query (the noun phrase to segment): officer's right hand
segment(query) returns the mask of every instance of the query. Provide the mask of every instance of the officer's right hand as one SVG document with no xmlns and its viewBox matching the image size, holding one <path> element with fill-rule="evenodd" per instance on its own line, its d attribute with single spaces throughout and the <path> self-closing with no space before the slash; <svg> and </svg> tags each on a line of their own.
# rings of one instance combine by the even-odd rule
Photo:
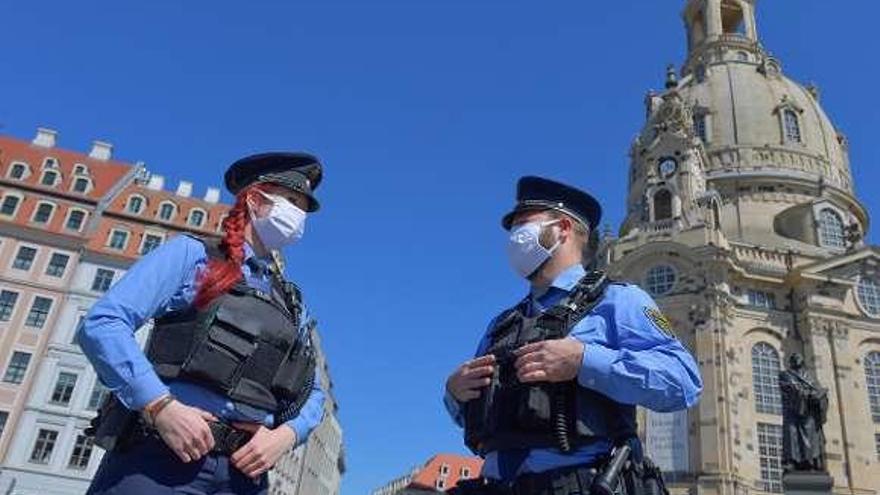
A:
<svg viewBox="0 0 880 495">
<path fill-rule="evenodd" d="M 168 447 L 172 449 L 181 460 L 186 463 L 197 461 L 213 449 L 214 439 L 207 421 L 218 421 L 215 416 L 203 410 L 183 404 L 175 400 L 162 409 L 154 419 L 154 424 L 161 437 Z"/>
<path fill-rule="evenodd" d="M 448 379 L 446 385 L 447 390 L 458 402 L 467 402 L 479 397 L 482 389 L 489 385 L 495 369 L 495 359 L 494 355 L 490 354 L 466 362 L 456 369 Z"/>
</svg>

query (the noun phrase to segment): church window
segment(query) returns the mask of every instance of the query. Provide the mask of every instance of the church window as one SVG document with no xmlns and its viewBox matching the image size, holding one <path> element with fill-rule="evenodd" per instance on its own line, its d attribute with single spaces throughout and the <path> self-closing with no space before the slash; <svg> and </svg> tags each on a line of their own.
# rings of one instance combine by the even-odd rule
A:
<svg viewBox="0 0 880 495">
<path fill-rule="evenodd" d="M 674 286 L 676 281 L 676 272 L 670 265 L 657 265 L 648 270 L 645 281 L 645 289 L 653 296 L 659 296 L 664 295 L 670 292 Z"/>
<path fill-rule="evenodd" d="M 745 19 L 743 10 L 740 4 L 735 0 L 725 0 L 722 4 L 722 26 L 724 34 L 734 34 L 745 35 Z"/>
<path fill-rule="evenodd" d="M 799 120 L 795 110 L 788 109 L 783 112 L 785 139 L 786 142 L 793 142 L 798 143 L 802 141 L 802 138 Z"/>
<path fill-rule="evenodd" d="M 775 309 L 775 295 L 767 292 L 749 289 L 747 293 L 748 303 L 752 307 L 764 309 Z"/>
<path fill-rule="evenodd" d="M 845 237 L 843 221 L 839 215 L 833 210 L 829 208 L 820 210 L 818 226 L 820 244 L 825 247 L 841 248 L 845 247 Z"/>
<path fill-rule="evenodd" d="M 781 370 L 779 354 L 771 345 L 765 342 L 760 342 L 752 347 L 752 357 L 753 383 L 756 412 L 777 415 L 782 414 L 781 394 L 778 376 Z"/>
<path fill-rule="evenodd" d="M 866 386 L 868 394 L 870 409 L 872 417 L 874 423 L 880 423 L 880 352 L 873 351 L 867 354 L 864 360 L 866 379 Z"/>
<path fill-rule="evenodd" d="M 873 317 L 880 317 L 880 286 L 874 278 L 862 277 L 859 281 L 857 287 L 857 292 L 858 300 L 863 310 L 869 315 Z"/>
<path fill-rule="evenodd" d="M 749 61 L 749 56 L 747 52 L 741 51 L 737 53 L 737 57 L 739 61 L 741 61 L 745 62 Z"/>
<path fill-rule="evenodd" d="M 758 423 L 758 436 L 760 471 L 761 473 L 759 485 L 759 489 L 766 491 L 777 493 L 782 493 L 782 468 L 781 464 L 782 452 L 782 427 L 776 424 Z"/>
<path fill-rule="evenodd" d="M 707 118 L 705 114 L 694 114 L 693 124 L 694 130 L 695 135 L 704 143 L 708 143 L 707 126 Z"/>
<path fill-rule="evenodd" d="M 721 222 L 720 207 L 718 201 L 712 201 L 712 210 L 714 225 L 715 230 L 721 230 Z"/>
<path fill-rule="evenodd" d="M 670 192 L 664 188 L 654 194 L 654 220 L 657 221 L 671 219 L 673 215 L 672 208 L 672 196 Z"/>
</svg>

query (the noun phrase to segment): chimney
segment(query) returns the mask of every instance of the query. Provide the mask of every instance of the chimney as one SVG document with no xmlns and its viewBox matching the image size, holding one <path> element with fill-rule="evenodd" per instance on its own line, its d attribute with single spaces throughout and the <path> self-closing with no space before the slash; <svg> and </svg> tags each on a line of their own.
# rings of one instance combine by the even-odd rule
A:
<svg viewBox="0 0 880 495">
<path fill-rule="evenodd" d="M 38 127 L 36 136 L 31 143 L 35 145 L 47 148 L 53 148 L 56 143 L 57 131 L 48 128 Z"/>
<path fill-rule="evenodd" d="M 192 183 L 187 181 L 180 181 L 176 193 L 178 196 L 185 197 L 190 197 L 192 190 Z"/>
<path fill-rule="evenodd" d="M 92 148 L 89 154 L 90 157 L 99 160 L 105 161 L 110 159 L 112 155 L 112 144 L 106 142 L 95 140 L 92 145 Z"/>
<path fill-rule="evenodd" d="M 164 188 L 164 176 L 154 174 L 150 176 L 150 177 L 146 187 L 151 190 L 160 191 Z"/>
<path fill-rule="evenodd" d="M 220 194 L 220 190 L 216 188 L 209 187 L 206 192 L 203 200 L 209 203 L 215 204 L 219 202 Z"/>
</svg>

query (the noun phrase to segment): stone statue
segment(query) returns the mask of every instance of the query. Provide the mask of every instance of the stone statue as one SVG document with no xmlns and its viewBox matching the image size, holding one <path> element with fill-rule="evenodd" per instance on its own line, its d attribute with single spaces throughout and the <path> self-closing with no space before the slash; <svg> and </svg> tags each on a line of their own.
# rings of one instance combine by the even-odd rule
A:
<svg viewBox="0 0 880 495">
<path fill-rule="evenodd" d="M 789 358 L 789 368 L 779 374 L 783 408 L 783 464 L 785 472 L 798 471 L 826 471 L 824 448 L 825 440 L 822 427 L 827 418 L 828 402 L 827 389 L 820 387 L 808 375 L 804 366 L 804 359 L 799 353 L 792 353 Z"/>
</svg>

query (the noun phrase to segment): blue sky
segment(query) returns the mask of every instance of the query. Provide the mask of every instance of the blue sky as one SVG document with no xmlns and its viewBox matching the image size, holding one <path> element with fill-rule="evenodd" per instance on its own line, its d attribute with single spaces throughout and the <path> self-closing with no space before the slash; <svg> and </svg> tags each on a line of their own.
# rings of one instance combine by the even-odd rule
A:
<svg viewBox="0 0 880 495">
<path fill-rule="evenodd" d="M 661 89 L 666 64 L 683 60 L 685 42 L 678 0 L 571 1 L 475 0 L 168 1 L 130 2 L 6 2 L 0 84 L 0 122 L 4 133 L 29 139 L 39 124 L 58 129 L 61 146 L 86 151 L 92 138 L 114 142 L 117 156 L 130 161 L 144 160 L 153 172 L 196 183 L 196 193 L 219 183 L 224 167 L 243 154 L 270 149 L 309 149 L 326 162 L 326 181 L 318 191 L 325 208 L 310 220 L 305 240 L 288 251 L 291 275 L 303 286 L 310 306 L 319 318 L 341 408 L 349 470 L 342 485 L 344 495 L 364 494 L 438 452 L 464 452 L 460 435 L 447 418 L 439 400 L 442 383 L 455 365 L 468 357 L 490 316 L 519 297 L 525 287 L 506 266 L 499 218 L 511 204 L 517 176 L 538 173 L 592 189 L 606 206 L 606 220 L 616 228 L 623 214 L 628 145 L 645 118 L 642 100 L 648 88 Z M 797 80 L 818 82 L 826 110 L 850 139 L 858 191 L 872 214 L 880 211 L 880 195 L 872 194 L 880 156 L 871 134 L 880 128 L 875 94 L 880 69 L 866 41 L 876 27 L 880 4 L 863 0 L 847 2 L 800 0 L 796 2 L 759 2 L 759 28 L 764 44 L 783 61 L 785 71 Z"/>
</svg>

